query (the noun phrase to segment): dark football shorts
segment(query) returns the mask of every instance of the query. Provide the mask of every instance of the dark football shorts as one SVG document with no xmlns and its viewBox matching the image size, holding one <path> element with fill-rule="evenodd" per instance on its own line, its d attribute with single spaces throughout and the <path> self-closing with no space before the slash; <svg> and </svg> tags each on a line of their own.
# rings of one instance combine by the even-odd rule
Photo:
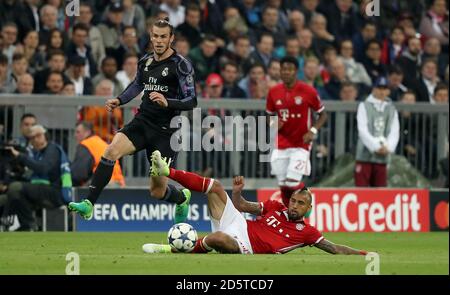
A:
<svg viewBox="0 0 450 295">
<path fill-rule="evenodd" d="M 162 156 L 163 157 L 172 158 L 170 167 L 175 167 L 177 154 L 171 147 L 170 143 L 172 134 L 158 130 L 158 128 L 161 128 L 150 123 L 145 120 L 135 117 L 135 118 L 118 131 L 126 135 L 135 147 L 137 152 L 145 149 L 146 151 L 148 161 L 151 162 L 151 155 L 154 150 L 159 150 Z"/>
</svg>

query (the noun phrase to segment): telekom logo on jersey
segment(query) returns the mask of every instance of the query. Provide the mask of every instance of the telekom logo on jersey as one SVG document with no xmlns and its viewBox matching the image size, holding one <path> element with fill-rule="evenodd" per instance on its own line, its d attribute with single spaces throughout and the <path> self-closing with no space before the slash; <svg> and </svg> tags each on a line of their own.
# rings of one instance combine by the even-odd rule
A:
<svg viewBox="0 0 450 295">
<path fill-rule="evenodd" d="M 428 194 L 426 190 L 400 190 L 384 189 L 380 190 L 360 189 L 313 189 L 313 211 L 308 221 L 320 231 L 331 232 L 345 231 L 348 232 L 382 232 L 386 231 L 399 232 L 407 231 L 410 232 L 429 231 L 430 226 L 428 217 L 429 209 Z M 272 199 L 277 199 L 278 192 L 272 191 L 265 194 Z M 258 192 L 258 198 L 261 202 L 264 197 Z"/>
</svg>

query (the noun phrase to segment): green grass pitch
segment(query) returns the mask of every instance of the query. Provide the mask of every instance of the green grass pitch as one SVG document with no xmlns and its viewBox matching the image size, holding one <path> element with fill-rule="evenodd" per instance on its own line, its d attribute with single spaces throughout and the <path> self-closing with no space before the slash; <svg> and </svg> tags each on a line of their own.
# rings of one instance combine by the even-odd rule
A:
<svg viewBox="0 0 450 295">
<path fill-rule="evenodd" d="M 290 274 L 365 274 L 366 262 L 363 256 L 347 256 L 331 255 L 312 247 L 307 247 L 282 255 L 226 255 L 213 253 L 200 255 L 188 254 L 144 254 L 140 247 L 145 243 L 152 242 L 159 243 L 164 242 L 166 233 L 75 233 L 0 233 L 0 274 L 65 274 L 67 252 L 77 252 L 80 256 L 80 274 L 87 274 Z M 325 237 L 334 242 L 380 253 L 380 274 L 449 274 L 449 233 L 432 233 L 326 233 Z"/>
</svg>

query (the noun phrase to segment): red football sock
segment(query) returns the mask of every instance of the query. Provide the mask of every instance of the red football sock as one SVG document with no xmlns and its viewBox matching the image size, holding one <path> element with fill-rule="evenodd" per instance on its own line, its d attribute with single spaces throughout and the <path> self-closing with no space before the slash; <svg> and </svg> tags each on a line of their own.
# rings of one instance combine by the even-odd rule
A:
<svg viewBox="0 0 450 295">
<path fill-rule="evenodd" d="M 284 205 L 287 207 L 289 206 L 289 201 L 291 196 L 296 190 L 301 189 L 305 187 L 305 183 L 301 182 L 296 186 L 280 186 L 281 197 Z"/>
<path fill-rule="evenodd" d="M 168 177 L 176 181 L 184 187 L 194 191 L 201 192 L 207 192 L 211 185 L 213 180 L 210 178 L 203 177 L 197 174 L 181 170 L 177 170 L 170 167 L 170 173 Z"/>
<path fill-rule="evenodd" d="M 207 253 L 213 250 L 210 247 L 206 246 L 205 245 L 203 241 L 206 237 L 202 237 L 204 238 L 199 238 L 196 242 L 194 248 L 190 253 L 196 253 L 198 254 Z"/>
</svg>

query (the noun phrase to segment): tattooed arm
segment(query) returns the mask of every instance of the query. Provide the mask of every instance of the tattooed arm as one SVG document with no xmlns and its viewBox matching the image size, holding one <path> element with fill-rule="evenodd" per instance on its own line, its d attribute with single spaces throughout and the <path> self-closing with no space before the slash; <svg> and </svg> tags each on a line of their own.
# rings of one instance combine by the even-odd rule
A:
<svg viewBox="0 0 450 295">
<path fill-rule="evenodd" d="M 331 254 L 335 254 L 356 255 L 366 255 L 367 253 L 366 251 L 362 250 L 354 249 L 350 247 L 343 245 L 334 244 L 334 243 L 329 241 L 325 239 L 323 239 L 318 243 L 314 246 L 322 250 Z"/>
<path fill-rule="evenodd" d="M 238 211 L 243 212 L 250 213 L 256 215 L 261 215 L 262 210 L 259 203 L 257 202 L 250 202 L 244 199 L 241 194 L 242 190 L 244 186 L 244 177 L 242 176 L 236 176 L 233 180 L 232 200 L 233 204 Z"/>
</svg>

